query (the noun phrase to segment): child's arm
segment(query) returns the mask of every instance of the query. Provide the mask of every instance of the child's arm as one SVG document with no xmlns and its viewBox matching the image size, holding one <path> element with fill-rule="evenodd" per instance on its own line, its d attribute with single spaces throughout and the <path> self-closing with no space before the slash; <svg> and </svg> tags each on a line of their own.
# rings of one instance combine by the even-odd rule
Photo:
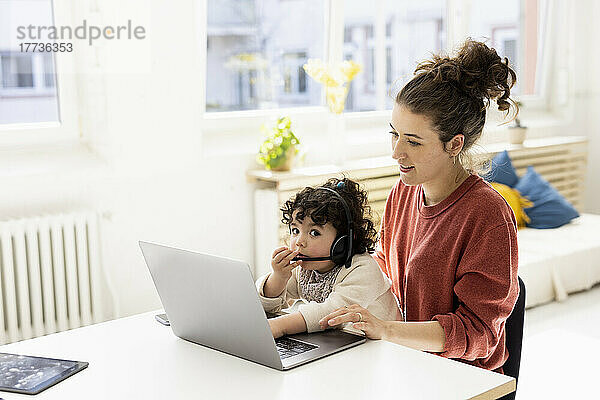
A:
<svg viewBox="0 0 600 400">
<path fill-rule="evenodd" d="M 263 287 L 263 292 L 265 297 L 274 298 L 281 296 L 281 295 L 286 288 L 289 277 L 283 277 L 276 275 L 274 272 L 269 275 Z"/>
<path fill-rule="evenodd" d="M 294 312 L 294 313 L 270 319 L 268 320 L 274 339 L 285 335 L 289 335 L 297 333 L 305 332 L 307 330 L 307 326 L 303 316 L 300 312 Z"/>
<path fill-rule="evenodd" d="M 267 312 L 272 313 L 278 313 L 281 309 L 289 307 L 289 301 L 299 298 L 297 275 L 296 271 L 293 271 L 292 276 L 288 281 L 286 286 L 282 293 L 277 297 L 269 297 L 265 296 L 264 289 L 265 283 L 272 273 L 267 274 L 257 279 L 256 286 L 263 309 Z"/>
<path fill-rule="evenodd" d="M 275 298 L 280 296 L 286 288 L 288 281 L 292 275 L 292 270 L 297 266 L 301 265 L 301 261 L 292 262 L 292 259 L 299 254 L 299 250 L 293 251 L 285 247 L 278 247 L 273 253 L 271 263 L 273 271 L 269 276 L 263 287 L 263 292 L 266 298 L 267 297 Z"/>
</svg>

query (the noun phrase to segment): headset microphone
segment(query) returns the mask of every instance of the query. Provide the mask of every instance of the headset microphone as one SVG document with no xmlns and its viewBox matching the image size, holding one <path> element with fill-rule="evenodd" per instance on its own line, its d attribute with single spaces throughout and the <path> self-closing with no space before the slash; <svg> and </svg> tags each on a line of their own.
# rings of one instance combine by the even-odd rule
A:
<svg viewBox="0 0 600 400">
<path fill-rule="evenodd" d="M 325 257 L 295 257 L 291 260 L 294 261 L 301 261 L 299 260 L 306 261 L 321 261 L 332 260 L 332 258 L 331 256 L 327 256 Z"/>
</svg>

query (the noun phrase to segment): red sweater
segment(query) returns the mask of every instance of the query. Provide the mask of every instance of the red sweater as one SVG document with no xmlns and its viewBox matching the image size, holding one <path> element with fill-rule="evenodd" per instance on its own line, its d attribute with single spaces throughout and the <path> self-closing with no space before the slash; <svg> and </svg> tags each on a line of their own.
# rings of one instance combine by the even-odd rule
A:
<svg viewBox="0 0 600 400">
<path fill-rule="evenodd" d="M 398 296 L 407 321 L 422 321 L 437 320 L 442 325 L 445 335 L 444 357 L 453 358 L 480 367 L 501 372 L 501 368 L 509 355 L 505 347 L 505 323 L 513 308 L 518 295 L 517 269 L 518 263 L 516 222 L 512 211 L 504 199 L 480 177 L 471 174 L 447 199 L 434 206 L 425 206 L 422 186 L 405 186 L 400 179 L 392 190 L 387 200 L 381 227 L 380 247 L 374 256 L 385 274 L 392 280 L 394 293 Z"/>
</svg>

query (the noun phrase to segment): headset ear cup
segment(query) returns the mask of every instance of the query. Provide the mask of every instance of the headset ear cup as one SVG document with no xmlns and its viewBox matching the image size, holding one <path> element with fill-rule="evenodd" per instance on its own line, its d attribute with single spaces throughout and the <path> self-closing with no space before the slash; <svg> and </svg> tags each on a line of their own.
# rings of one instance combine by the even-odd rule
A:
<svg viewBox="0 0 600 400">
<path fill-rule="evenodd" d="M 353 249 L 354 243 L 353 245 L 354 236 L 353 229 L 351 228 L 349 229 L 348 242 L 346 248 L 347 254 L 347 258 L 345 261 L 345 267 L 349 269 L 352 263 L 352 255 Z"/>
<path fill-rule="evenodd" d="M 333 243 L 330 251 L 330 255 L 333 262 L 337 265 L 343 265 L 346 261 L 347 254 L 348 250 L 349 240 L 349 235 L 342 235 L 337 238 Z"/>
</svg>

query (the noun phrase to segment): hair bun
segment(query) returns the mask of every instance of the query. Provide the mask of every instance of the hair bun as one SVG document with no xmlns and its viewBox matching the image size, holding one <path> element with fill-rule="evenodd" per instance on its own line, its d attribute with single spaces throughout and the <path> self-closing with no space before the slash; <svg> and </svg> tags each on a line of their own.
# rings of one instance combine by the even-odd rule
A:
<svg viewBox="0 0 600 400">
<path fill-rule="evenodd" d="M 516 82 L 516 73 L 509 65 L 508 58 L 500 58 L 495 49 L 489 47 L 483 43 L 468 38 L 461 47 L 455 57 L 442 57 L 438 55 L 433 55 L 432 59 L 419 64 L 414 73 L 429 73 L 434 74 L 434 81 L 451 83 L 460 90 L 472 97 L 481 100 L 496 100 L 500 111 L 507 111 L 510 107 L 509 97 L 511 89 Z"/>
</svg>

